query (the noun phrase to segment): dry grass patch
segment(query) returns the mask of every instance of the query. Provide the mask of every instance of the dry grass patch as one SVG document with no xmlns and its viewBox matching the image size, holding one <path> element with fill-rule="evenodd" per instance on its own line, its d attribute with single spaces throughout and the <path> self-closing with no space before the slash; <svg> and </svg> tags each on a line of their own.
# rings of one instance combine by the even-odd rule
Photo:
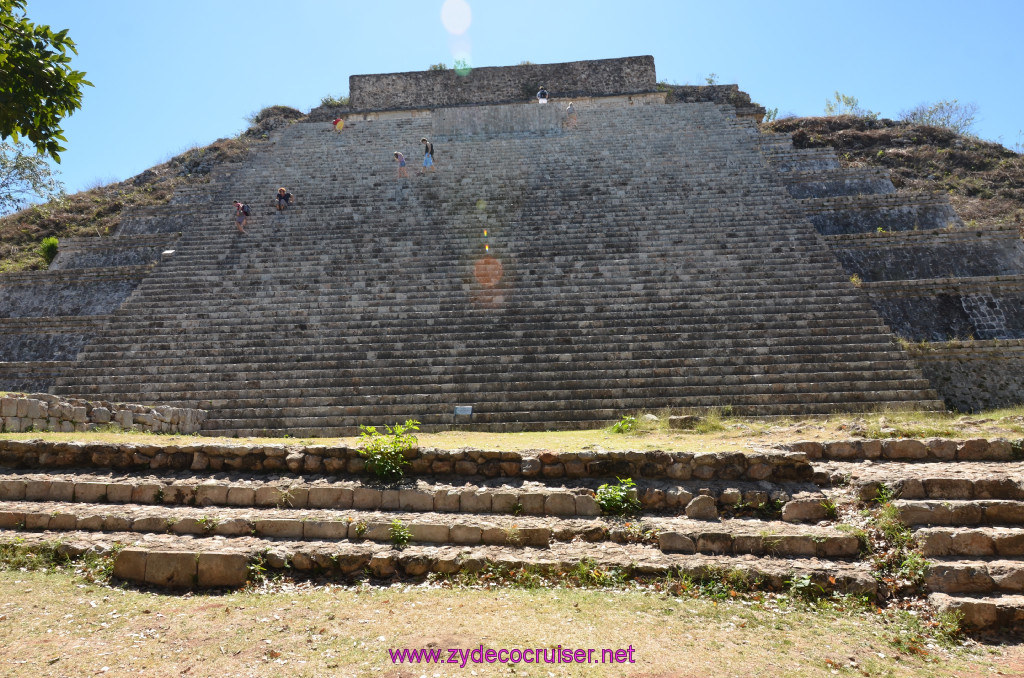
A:
<svg viewBox="0 0 1024 678">
<path fill-rule="evenodd" d="M 1016 438 L 1024 434 L 1024 406 L 971 415 L 937 412 L 886 412 L 805 417 L 744 418 L 714 414 L 707 418 L 707 425 L 691 431 L 672 430 L 667 427 L 667 415 L 660 413 L 657 423 L 638 417 L 639 426 L 628 434 L 613 433 L 609 428 L 579 430 L 508 433 L 496 433 L 456 430 L 431 433 L 417 432 L 419 446 L 453 450 L 465 447 L 501 451 L 589 451 L 658 450 L 688 452 L 716 452 L 787 443 L 802 440 L 829 440 L 854 438 L 937 437 L 962 438 Z M 52 433 L 48 432 L 0 433 L 0 439 L 103 442 L 111 444 L 129 442 L 168 445 L 207 443 L 330 445 L 361 446 L 358 436 L 338 438 L 237 438 L 189 436 L 101 430 L 83 433 Z"/>
<path fill-rule="evenodd" d="M 361 588 L 281 584 L 261 592 L 178 596 L 101 587 L 60 572 L 0 572 L 0 659 L 8 676 L 127 675 L 278 676 L 464 675 L 585 676 L 835 676 L 938 676 L 984 674 L 1006 668 L 1021 656 L 1020 648 L 930 647 L 908 652 L 900 648 L 895 618 L 856 607 L 818 609 L 805 604 L 674 597 L 648 590 L 445 588 L 434 585 Z M 580 665 L 479 664 L 434 666 L 391 664 L 388 648 L 474 648 L 633 648 L 634 664 Z"/>
</svg>

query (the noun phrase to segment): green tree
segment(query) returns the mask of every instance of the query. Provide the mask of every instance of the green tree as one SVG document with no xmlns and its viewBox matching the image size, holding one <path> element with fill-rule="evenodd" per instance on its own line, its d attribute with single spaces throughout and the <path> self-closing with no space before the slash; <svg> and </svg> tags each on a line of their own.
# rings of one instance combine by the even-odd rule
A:
<svg viewBox="0 0 1024 678">
<path fill-rule="evenodd" d="M 31 152 L 27 152 L 23 145 L 17 145 L 6 142 L 0 142 L 0 215 L 16 211 L 24 207 L 35 197 L 46 201 L 62 194 L 64 188 L 54 175 L 44 156 Z"/>
<path fill-rule="evenodd" d="M 904 122 L 915 124 L 942 127 L 952 130 L 959 134 L 969 134 L 976 118 L 978 107 L 973 103 L 961 103 L 956 99 L 939 101 L 932 104 L 922 104 L 910 110 L 901 112 L 899 119 Z"/>
<path fill-rule="evenodd" d="M 825 105 L 825 115 L 830 116 L 849 115 L 877 119 L 880 114 L 860 107 L 858 99 L 852 96 L 846 95 L 836 91 L 832 99 L 827 99 Z"/>
<path fill-rule="evenodd" d="M 49 26 L 33 24 L 25 15 L 25 0 L 0 0 L 0 140 L 11 138 L 16 144 L 21 136 L 27 137 L 39 153 L 48 155 L 60 163 L 59 153 L 65 149 L 59 142 L 66 141 L 60 124 L 62 119 L 81 107 L 82 87 L 93 85 L 84 79 L 85 73 L 71 69 L 69 52 L 77 54 L 74 42 L 67 35 L 67 30 L 53 32 Z"/>
</svg>

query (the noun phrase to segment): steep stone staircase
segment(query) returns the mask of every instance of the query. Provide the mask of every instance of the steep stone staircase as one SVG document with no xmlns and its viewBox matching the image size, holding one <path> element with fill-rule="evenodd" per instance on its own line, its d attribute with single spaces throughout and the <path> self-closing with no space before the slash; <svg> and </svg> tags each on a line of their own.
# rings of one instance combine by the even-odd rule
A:
<svg viewBox="0 0 1024 678">
<path fill-rule="evenodd" d="M 821 592 L 841 591 L 885 599 L 894 573 L 876 570 L 863 531 L 830 508 L 859 499 L 869 509 L 883 485 L 930 563 L 924 583 L 935 605 L 961 611 L 969 628 L 1011 628 L 1024 621 L 1024 489 L 1019 442 L 935 439 L 804 442 L 785 447 L 717 453 L 579 451 L 562 453 L 416 449 L 410 453 L 405 480 L 394 483 L 375 482 L 357 450 L 341 446 L 124 443 L 116 444 L 0 440 L 0 541 L 24 544 L 56 543 L 71 557 L 89 551 L 115 553 L 115 576 L 162 587 L 241 586 L 259 568 L 332 577 L 409 577 L 528 566 L 556 573 L 583 565 L 641 578 L 684 574 L 701 579 L 744 579 L 767 589 L 784 590 L 800 579 Z M 603 515 L 595 496 L 600 484 L 616 482 L 615 478 L 635 478 L 641 513 L 623 518 Z M 396 530 L 408 532 L 409 545 L 397 544 Z"/>
<path fill-rule="evenodd" d="M 805 220 L 761 152 L 763 144 L 751 121 L 737 119 L 731 106 L 707 103 L 664 104 L 664 94 L 578 100 L 579 126 L 567 130 L 560 106 L 514 105 L 352 115 L 341 134 L 322 123 L 299 123 L 282 130 L 243 168 L 176 196 L 193 217 L 179 241 L 82 351 L 74 372 L 59 380 L 56 392 L 121 401 L 197 405 L 210 411 L 209 433 L 321 435 L 351 433 L 355 426 L 416 418 L 429 427 L 463 424 L 506 430 L 592 425 L 634 409 L 727 407 L 749 414 L 809 413 L 880 407 L 937 408 L 935 396 Z M 404 150 L 414 173 L 420 136 L 435 141 L 438 172 L 397 180 L 391 151 Z M 256 207 L 245 237 L 234 233 L 230 205 L 237 198 Z M 298 203 L 281 214 L 268 205 L 279 184 L 295 193 Z M 455 417 L 455 406 L 472 406 L 472 416 Z"/>
</svg>

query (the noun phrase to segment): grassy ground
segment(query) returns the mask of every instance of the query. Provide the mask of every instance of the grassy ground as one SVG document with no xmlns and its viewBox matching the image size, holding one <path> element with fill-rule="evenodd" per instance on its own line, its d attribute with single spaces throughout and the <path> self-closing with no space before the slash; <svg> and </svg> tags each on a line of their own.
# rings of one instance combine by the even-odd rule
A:
<svg viewBox="0 0 1024 678">
<path fill-rule="evenodd" d="M 867 414 L 845 414 L 815 418 L 740 418 L 711 413 L 692 432 L 668 429 L 666 413 L 658 413 L 658 421 L 650 421 L 639 415 L 632 431 L 617 434 L 608 428 L 586 430 L 515 433 L 491 433 L 468 431 L 452 431 L 417 434 L 420 446 L 447 449 L 467 447 L 508 451 L 547 450 L 554 451 L 599 450 L 727 451 L 801 440 L 825 440 L 863 438 L 913 437 L 992 438 L 998 437 L 1019 438 L 1024 435 L 1024 406 L 972 415 L 892 412 Z M 86 433 L 2 433 L 0 439 L 90 440 L 100 442 L 138 442 L 167 444 L 205 442 L 243 442 L 255 444 L 345 444 L 358 447 L 360 438 L 215 438 L 129 433 L 106 430 Z"/>
<path fill-rule="evenodd" d="M 928 632 L 909 614 L 876 611 L 849 600 L 817 606 L 781 597 L 678 595 L 652 589 L 534 589 L 440 584 L 346 587 L 283 582 L 261 589 L 218 595 L 172 595 L 113 588 L 89 582 L 65 570 L 35 571 L 0 571 L 0 659 L 6 676 L 326 676 L 433 676 L 437 675 L 594 676 L 941 676 L 1022 675 L 1023 647 L 947 640 Z M 586 665 L 479 664 L 453 665 L 393 665 L 387 649 L 471 648 L 632 648 L 635 663 Z"/>
</svg>

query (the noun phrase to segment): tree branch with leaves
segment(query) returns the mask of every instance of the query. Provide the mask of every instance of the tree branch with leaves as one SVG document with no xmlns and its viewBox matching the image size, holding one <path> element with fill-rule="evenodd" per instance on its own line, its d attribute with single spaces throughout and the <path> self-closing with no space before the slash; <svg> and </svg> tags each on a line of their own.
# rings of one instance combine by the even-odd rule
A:
<svg viewBox="0 0 1024 678">
<path fill-rule="evenodd" d="M 0 0 L 0 140 L 10 139 L 15 143 L 25 136 L 39 153 L 48 155 L 59 163 L 61 151 L 67 150 L 59 143 L 66 140 L 60 125 L 62 119 L 81 107 L 83 87 L 93 85 L 85 79 L 85 73 L 72 69 L 70 53 L 77 55 L 76 44 L 67 36 L 67 29 L 55 32 L 48 25 L 37 25 L 28 20 L 25 11 L 26 0 Z"/>
</svg>

